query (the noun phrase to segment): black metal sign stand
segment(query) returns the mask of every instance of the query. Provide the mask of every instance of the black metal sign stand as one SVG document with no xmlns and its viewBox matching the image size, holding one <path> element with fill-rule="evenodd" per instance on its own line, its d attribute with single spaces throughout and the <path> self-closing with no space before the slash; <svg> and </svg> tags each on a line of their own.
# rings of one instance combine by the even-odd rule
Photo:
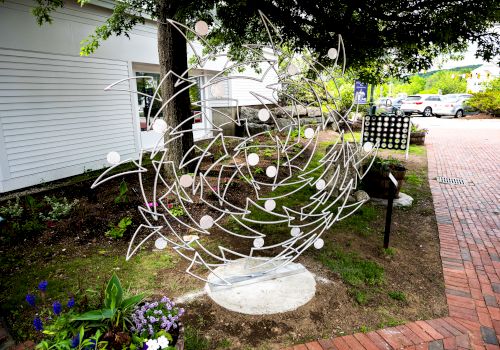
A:
<svg viewBox="0 0 500 350">
<path fill-rule="evenodd" d="M 393 205 L 394 199 L 397 189 L 398 183 L 394 176 L 389 172 L 388 176 L 390 180 L 389 185 L 389 195 L 386 212 L 386 217 L 384 237 L 384 246 L 383 244 L 384 249 L 389 248 L 390 234 L 391 230 L 392 218 Z"/>
</svg>

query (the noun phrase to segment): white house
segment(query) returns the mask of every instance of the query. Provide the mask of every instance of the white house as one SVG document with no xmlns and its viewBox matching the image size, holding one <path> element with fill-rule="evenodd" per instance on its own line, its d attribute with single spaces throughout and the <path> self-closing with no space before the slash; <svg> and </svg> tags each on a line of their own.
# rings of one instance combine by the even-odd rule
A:
<svg viewBox="0 0 500 350">
<path fill-rule="evenodd" d="M 111 12 L 112 0 L 98 1 L 80 8 L 76 2 L 66 1 L 64 7 L 53 14 L 53 24 L 39 27 L 31 13 L 32 0 L 5 0 L 0 7 L 0 193 L 79 174 L 89 169 L 99 169 L 106 166 L 106 154 L 111 150 L 119 151 L 123 158 L 137 157 L 141 148 L 146 147 L 153 141 L 149 131 L 141 131 L 141 108 L 143 104 L 137 96 L 123 91 L 105 92 L 104 88 L 110 84 L 121 79 L 145 74 L 154 75 L 159 73 L 155 22 L 149 21 L 144 25 L 138 25 L 132 32 L 129 39 L 125 37 L 110 38 L 90 57 L 80 57 L 80 42 L 90 34 L 104 21 Z M 223 89 L 229 98 L 237 98 L 241 105 L 254 105 L 260 103 L 249 93 L 249 89 L 271 97 L 271 91 L 265 88 L 267 83 L 230 80 Z M 215 74 L 222 69 L 220 61 L 207 62 L 204 73 Z M 129 88 L 135 91 L 137 83 L 131 79 Z M 212 118 L 211 112 L 207 111 L 207 118 Z M 217 100 L 210 105 L 217 106 Z"/>
<path fill-rule="evenodd" d="M 484 91 L 487 83 L 492 80 L 496 78 L 500 77 L 500 69 L 497 65 L 491 64 L 483 64 L 483 65 L 471 71 L 470 75 L 467 79 L 467 91 L 473 93 L 477 92 Z"/>
</svg>

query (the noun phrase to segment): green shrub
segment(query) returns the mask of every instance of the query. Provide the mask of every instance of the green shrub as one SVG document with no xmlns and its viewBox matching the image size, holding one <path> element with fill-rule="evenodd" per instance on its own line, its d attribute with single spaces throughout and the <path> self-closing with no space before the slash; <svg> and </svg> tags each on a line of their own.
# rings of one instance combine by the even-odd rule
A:
<svg viewBox="0 0 500 350">
<path fill-rule="evenodd" d="M 123 180 L 121 181 L 119 188 L 119 194 L 114 200 L 115 204 L 123 203 L 127 203 L 129 200 L 127 195 L 128 189 L 127 183 Z"/>
<path fill-rule="evenodd" d="M 17 196 L 15 202 L 12 203 L 9 199 L 6 206 L 0 207 L 0 214 L 10 218 L 21 217 L 23 213 L 24 209 L 20 204 L 19 196 L 18 198 Z"/>
<path fill-rule="evenodd" d="M 57 221 L 64 217 L 68 215 L 71 210 L 79 201 L 75 199 L 72 203 L 68 202 L 68 199 L 64 197 L 60 199 L 53 197 L 45 196 L 44 199 L 45 201 L 51 208 L 47 215 L 40 213 L 40 217 L 44 220 L 49 221 Z"/>
<path fill-rule="evenodd" d="M 488 91 L 475 93 L 470 99 L 466 101 L 466 104 L 472 108 L 481 112 L 491 114 L 495 116 L 500 116 L 500 91 L 486 90 Z"/>
<path fill-rule="evenodd" d="M 370 171 L 376 172 L 380 172 L 382 173 L 387 172 L 393 169 L 404 168 L 404 163 L 397 159 L 389 156 L 389 158 L 382 158 L 378 156 L 376 156 L 371 168 Z M 368 162 L 367 165 L 369 164 Z"/>
<path fill-rule="evenodd" d="M 358 304 L 363 305 L 367 303 L 368 299 L 366 293 L 362 291 L 357 291 L 354 296 L 355 299 Z"/>
<path fill-rule="evenodd" d="M 466 104 L 474 109 L 478 110 L 485 113 L 491 114 L 495 116 L 500 116 L 500 78 L 496 78 L 488 83 L 485 91 L 476 93 L 468 100 L 467 99 Z"/>
<path fill-rule="evenodd" d="M 255 167 L 254 170 L 254 174 L 256 175 L 264 173 L 264 170 L 260 167 Z"/>
<path fill-rule="evenodd" d="M 274 149 L 267 148 L 263 151 L 263 155 L 266 157 L 273 157 L 275 153 L 273 150 Z"/>
<path fill-rule="evenodd" d="M 389 297 L 395 300 L 402 301 L 406 301 L 406 296 L 403 292 L 399 291 L 391 291 L 389 292 L 388 293 Z"/>
<path fill-rule="evenodd" d="M 366 333 L 367 333 L 371 330 L 370 329 L 369 327 L 365 325 L 361 325 L 359 328 L 359 332 Z"/>
<path fill-rule="evenodd" d="M 414 123 L 411 123 L 411 133 L 421 132 L 428 133 L 429 129 L 425 128 L 421 128 L 418 124 Z"/>
<path fill-rule="evenodd" d="M 391 247 L 387 248 L 382 248 L 382 252 L 384 256 L 388 257 L 392 257 L 395 256 L 396 252 L 396 249 Z"/>
<path fill-rule="evenodd" d="M 123 237 L 123 235 L 126 231 L 128 227 L 132 224 L 132 219 L 129 217 L 123 217 L 117 225 L 110 224 L 110 230 L 109 230 L 104 234 L 108 237 L 115 239 Z"/>
<path fill-rule="evenodd" d="M 204 337 L 200 331 L 190 326 L 186 326 L 185 331 L 185 337 L 186 349 L 191 350 L 204 350 L 209 349 L 211 344 L 210 344 L 209 340 Z"/>
<path fill-rule="evenodd" d="M 176 217 L 180 217 L 184 215 L 185 213 L 183 207 L 179 205 L 176 206 L 172 205 L 170 206 L 169 204 L 169 208 L 168 210 L 172 216 Z"/>
</svg>

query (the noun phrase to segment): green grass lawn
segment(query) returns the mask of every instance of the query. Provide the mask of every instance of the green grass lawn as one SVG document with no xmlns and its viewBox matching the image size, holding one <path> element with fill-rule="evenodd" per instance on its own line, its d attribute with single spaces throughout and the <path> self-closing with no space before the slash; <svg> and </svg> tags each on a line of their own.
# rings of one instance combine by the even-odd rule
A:
<svg viewBox="0 0 500 350">
<path fill-rule="evenodd" d="M 199 287 L 203 284 L 184 274 L 180 258 L 171 251 L 153 251 L 148 247 L 143 249 L 128 261 L 124 260 L 128 242 L 103 240 L 100 245 L 87 242 L 88 246 L 79 247 L 79 242 L 43 246 L 23 247 L 13 250 L 5 250 L 0 257 L 0 267 L 5 272 L 1 278 L 0 299 L 4 313 L 11 312 L 11 327 L 18 339 L 34 338 L 31 321 L 33 311 L 28 309 L 24 300 L 26 293 L 33 291 L 40 280 L 49 280 L 49 292 L 47 297 L 51 300 L 67 300 L 70 292 L 80 291 L 97 300 L 103 286 L 114 272 L 119 276 L 126 291 L 131 294 L 145 292 L 157 296 L 167 291 L 180 295 Z M 335 282 L 345 286 L 353 313 L 367 312 L 375 316 L 377 323 L 358 325 L 358 331 L 367 331 L 379 327 L 398 325 L 408 320 L 400 314 L 400 309 L 412 304 L 415 297 L 406 286 L 395 285 L 393 266 L 412 258 L 401 253 L 403 247 L 411 242 L 412 237 L 386 250 L 381 248 L 385 207 L 367 203 L 354 214 L 336 223 L 324 234 L 325 246 L 322 250 L 310 249 L 303 255 L 337 276 Z M 412 226 L 404 222 L 404 214 L 433 215 L 432 206 L 420 204 L 428 203 L 431 196 L 427 186 L 427 174 L 425 166 L 408 170 L 402 191 L 414 197 L 416 205 L 410 208 L 398 209 L 397 213 L 400 226 L 395 231 L 394 241 L 398 242 Z M 202 322 L 198 325 L 186 325 L 186 350 L 234 349 L 234 339 L 221 338 L 216 341 L 206 337 L 206 330 L 210 325 Z M 276 200 L 278 207 L 301 208 L 317 191 L 313 186 L 307 186 L 295 194 Z M 279 242 L 290 236 L 290 227 L 284 225 L 253 225 L 268 235 L 266 243 Z M 319 167 L 310 176 L 317 179 L 323 170 L 320 160 L 330 142 L 321 142 L 307 170 Z M 265 221 L 275 219 L 268 211 L 256 210 L 250 215 L 251 219 Z M 425 147 L 410 145 L 410 157 L 426 157 Z M 278 195 L 292 191 L 300 186 L 300 184 L 276 189 L 273 194 Z M 243 230 L 234 220 L 229 219 L 226 224 L 237 233 Z M 216 249 L 219 242 L 202 237 L 208 248 Z M 346 135 L 346 140 L 359 142 L 361 134 L 357 132 L 353 135 Z M 405 151 L 387 151 L 383 154 L 396 154 L 397 158 L 402 159 Z M 73 231 L 67 235 L 77 235 Z M 269 157 L 263 152 L 262 157 Z"/>
</svg>

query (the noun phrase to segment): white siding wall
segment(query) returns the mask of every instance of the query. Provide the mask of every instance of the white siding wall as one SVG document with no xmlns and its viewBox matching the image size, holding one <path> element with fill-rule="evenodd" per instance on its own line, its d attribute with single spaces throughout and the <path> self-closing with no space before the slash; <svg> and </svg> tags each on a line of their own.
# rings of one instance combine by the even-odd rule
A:
<svg viewBox="0 0 500 350">
<path fill-rule="evenodd" d="M 6 0 L 0 3 L 0 47 L 6 48 L 74 56 L 79 57 L 81 41 L 94 32 L 96 27 L 104 23 L 111 11 L 107 9 L 91 5 L 80 6 L 74 1 L 65 1 L 64 7 L 53 13 L 53 23 L 39 26 L 30 12 L 34 4 L 34 0 Z M 139 25 L 132 31 L 130 39 L 124 36 L 110 38 L 102 43 L 99 49 L 90 57 L 125 61 L 158 64 L 158 56 L 156 42 L 156 24 L 149 22 L 144 25 Z"/>
<path fill-rule="evenodd" d="M 224 107 L 233 106 L 234 102 L 228 103 L 227 98 L 234 99 L 238 99 L 238 106 L 257 105 L 262 104 L 249 92 L 254 92 L 270 99 L 275 100 L 272 89 L 267 88 L 268 85 L 277 83 L 278 78 L 274 70 L 267 71 L 269 67 L 269 63 L 264 63 L 259 64 L 260 72 L 256 72 L 254 68 L 249 67 L 242 72 L 234 71 L 228 75 L 233 78 L 220 83 L 224 85 L 225 98 L 220 99 L 220 101 L 213 101 L 209 104 L 213 107 Z M 202 68 L 205 75 L 209 78 L 222 70 L 224 67 L 229 66 L 226 56 L 217 56 L 215 60 L 207 60 Z M 196 52 L 201 56 L 203 48 L 199 41 L 192 44 Z M 192 48 L 188 45 L 188 56 L 194 55 Z M 266 55 L 267 58 L 273 58 L 272 52 L 268 51 Z M 259 79 L 260 81 L 242 78 L 250 77 Z M 206 98 L 212 98 L 209 90 Z"/>
<path fill-rule="evenodd" d="M 79 57 L 80 42 L 105 20 L 111 11 L 95 6 L 80 7 L 77 3 L 68 2 L 54 14 L 54 21 L 51 25 L 38 26 L 30 11 L 34 3 L 30 0 L 7 0 L 0 4 L 0 88 L 0 193 L 82 173 L 88 169 L 99 169 L 106 165 L 106 154 L 113 149 L 121 153 L 123 159 L 138 156 L 140 141 L 136 99 L 127 92 L 107 92 L 103 90 L 108 84 L 133 75 L 132 62 L 158 64 L 155 23 L 138 26 L 133 32 L 130 40 L 124 37 L 108 39 L 91 57 Z"/>
<path fill-rule="evenodd" d="M 104 92 L 103 89 L 109 82 L 128 77 L 128 64 L 125 62 L 36 53 L 24 51 L 0 49 L 0 123 L 8 172 L 3 180 L 3 190 L 5 191 L 77 174 L 89 168 L 100 168 L 105 165 L 106 154 L 111 150 L 116 150 L 124 157 L 135 157 L 136 145 L 131 96 L 126 92 Z"/>
<path fill-rule="evenodd" d="M 230 97 L 238 100 L 240 106 L 251 105 L 259 105 L 262 103 L 250 93 L 253 92 L 263 96 L 275 102 L 277 98 L 273 93 L 273 89 L 266 87 L 269 85 L 273 84 L 275 89 L 278 79 L 277 75 L 273 69 L 266 72 L 269 65 L 265 64 L 261 64 L 261 72 L 257 73 L 253 68 L 247 68 L 244 72 L 231 74 L 234 76 L 244 76 L 258 78 L 259 81 L 248 79 L 238 78 L 230 80 Z"/>
</svg>

